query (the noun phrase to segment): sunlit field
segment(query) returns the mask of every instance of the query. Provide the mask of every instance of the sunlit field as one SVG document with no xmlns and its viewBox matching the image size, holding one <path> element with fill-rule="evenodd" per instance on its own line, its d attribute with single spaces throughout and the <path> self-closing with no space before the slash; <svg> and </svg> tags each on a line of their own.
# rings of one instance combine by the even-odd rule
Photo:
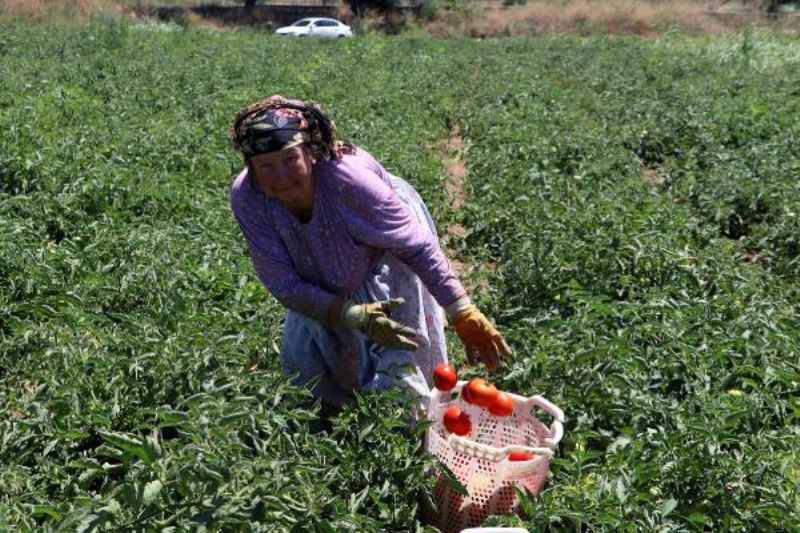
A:
<svg viewBox="0 0 800 533">
<path fill-rule="evenodd" d="M 790 531 L 800 529 L 800 287 L 800 48 L 797 41 L 750 31 L 717 38 L 689 38 L 676 31 L 648 40 L 623 37 L 453 40 L 367 37 L 330 42 L 283 40 L 257 32 L 208 32 L 172 25 L 135 25 L 111 17 L 84 25 L 39 25 L 10 18 L 0 25 L 0 426 L 0 530 L 228 531 L 423 531 L 419 507 L 432 495 L 431 459 L 421 452 L 421 431 L 407 429 L 407 409 L 398 395 L 366 396 L 326 424 L 305 391 L 292 388 L 278 365 L 283 308 L 259 285 L 227 203 L 230 180 L 242 164 L 225 137 L 228 124 L 239 107 L 274 93 L 322 102 L 345 138 L 363 146 L 420 191 L 437 222 L 444 245 L 479 304 L 507 336 L 516 357 L 491 379 L 501 388 L 526 395 L 543 394 L 566 412 L 565 434 L 540 497 L 523 499 L 524 517 L 494 517 L 489 523 L 526 526 L 530 531 Z M 451 358 L 464 370 L 464 353 L 452 336 Z"/>
</svg>

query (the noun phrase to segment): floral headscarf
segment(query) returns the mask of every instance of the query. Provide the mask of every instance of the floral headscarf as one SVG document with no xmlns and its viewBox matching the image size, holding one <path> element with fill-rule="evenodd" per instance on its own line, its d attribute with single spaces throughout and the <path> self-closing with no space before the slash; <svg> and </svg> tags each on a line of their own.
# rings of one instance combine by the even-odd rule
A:
<svg viewBox="0 0 800 533">
<path fill-rule="evenodd" d="M 242 153 L 247 159 L 255 155 L 289 149 L 305 142 L 318 162 L 331 159 L 340 160 L 343 152 L 347 152 L 352 146 L 337 141 L 335 123 L 324 114 L 317 103 L 298 100 L 290 100 L 278 95 L 274 95 L 244 108 L 238 112 L 229 131 L 235 149 Z"/>
</svg>

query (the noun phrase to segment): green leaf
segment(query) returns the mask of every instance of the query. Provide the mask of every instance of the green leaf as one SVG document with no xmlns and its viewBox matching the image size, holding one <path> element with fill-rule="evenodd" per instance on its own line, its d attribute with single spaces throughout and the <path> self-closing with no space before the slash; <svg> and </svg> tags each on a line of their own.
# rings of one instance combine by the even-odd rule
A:
<svg viewBox="0 0 800 533">
<path fill-rule="evenodd" d="M 30 512 L 33 517 L 48 516 L 56 520 L 60 520 L 62 515 L 54 506 L 50 505 L 32 505 Z"/>
<path fill-rule="evenodd" d="M 242 411 L 223 416 L 219 420 L 219 425 L 224 425 L 232 423 L 245 418 L 250 415 L 250 411 Z"/>
<path fill-rule="evenodd" d="M 149 504 L 153 503 L 160 493 L 163 487 L 162 481 L 158 480 L 154 480 L 147 483 L 144 488 L 143 495 L 142 499 L 145 504 Z"/>
<path fill-rule="evenodd" d="M 627 490 L 624 482 L 621 477 L 617 479 L 615 485 L 615 494 L 618 500 L 623 504 L 627 499 Z"/>
<path fill-rule="evenodd" d="M 112 498 L 113 499 L 108 500 L 107 504 L 100 509 L 100 511 L 113 515 L 117 514 L 122 510 L 121 506 L 118 501 Z"/>
<path fill-rule="evenodd" d="M 161 408 L 156 411 L 161 426 L 179 426 L 189 420 L 189 414 L 183 411 L 167 408 Z"/>
<path fill-rule="evenodd" d="M 87 514 L 77 525 L 76 529 L 76 533 L 89 533 L 96 530 L 100 524 L 104 521 L 103 517 L 95 514 Z"/>
<path fill-rule="evenodd" d="M 711 519 L 706 515 L 702 513 L 698 512 L 693 512 L 687 517 L 690 522 L 697 524 L 702 524 L 706 525 L 711 523 Z"/>
<path fill-rule="evenodd" d="M 367 495 L 370 489 L 370 485 L 368 485 L 358 493 L 351 494 L 349 504 L 349 512 L 352 514 L 356 514 L 359 508 L 363 502 Z"/>
<path fill-rule="evenodd" d="M 661 512 L 661 516 L 664 517 L 671 513 L 676 507 L 678 502 L 673 498 L 666 500 L 662 505 Z"/>
<path fill-rule="evenodd" d="M 614 453 L 618 450 L 623 448 L 632 442 L 632 439 L 628 437 L 618 437 L 608 446 L 607 451 L 609 453 Z"/>
<path fill-rule="evenodd" d="M 450 487 L 458 494 L 465 497 L 469 497 L 469 493 L 465 486 L 461 483 L 455 475 L 445 464 L 440 461 L 437 462 L 437 467 Z"/>
<path fill-rule="evenodd" d="M 158 457 L 156 450 L 152 445 L 135 436 L 128 434 L 116 432 L 101 431 L 97 432 L 106 442 L 140 459 L 148 465 L 153 463 Z"/>
</svg>

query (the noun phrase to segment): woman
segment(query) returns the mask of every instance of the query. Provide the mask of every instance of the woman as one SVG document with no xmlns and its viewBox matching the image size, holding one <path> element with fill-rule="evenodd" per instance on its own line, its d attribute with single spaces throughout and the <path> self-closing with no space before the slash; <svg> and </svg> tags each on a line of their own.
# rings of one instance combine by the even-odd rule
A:
<svg viewBox="0 0 800 533">
<path fill-rule="evenodd" d="M 453 323 L 472 364 L 481 359 L 491 371 L 512 351 L 486 317 L 473 305 L 440 248 L 433 221 L 417 192 L 405 181 L 388 173 L 370 154 L 359 148 L 336 140 L 335 127 L 316 104 L 274 96 L 240 110 L 229 131 L 235 148 L 244 155 L 245 169 L 235 178 L 231 193 L 232 210 L 249 245 L 250 256 L 262 284 L 289 310 L 285 321 L 281 358 L 284 372 L 295 375 L 297 384 L 313 383 L 313 395 L 336 407 L 350 400 L 353 390 L 383 390 L 400 383 L 420 395 L 427 395 L 432 385 L 432 372 L 439 363 L 447 362 L 443 314 Z"/>
</svg>

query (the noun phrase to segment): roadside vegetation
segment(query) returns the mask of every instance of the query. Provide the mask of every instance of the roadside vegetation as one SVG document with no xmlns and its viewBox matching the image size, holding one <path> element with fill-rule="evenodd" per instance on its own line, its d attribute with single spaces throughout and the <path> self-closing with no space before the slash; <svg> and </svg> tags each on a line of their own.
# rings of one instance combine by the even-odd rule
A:
<svg viewBox="0 0 800 533">
<path fill-rule="evenodd" d="M 97 530 L 423 531 L 420 509 L 433 490 L 417 430 L 409 430 L 401 397 L 368 397 L 326 422 L 304 392 L 291 387 L 277 364 L 283 310 L 259 285 L 228 207 L 229 180 L 242 164 L 226 142 L 227 124 L 242 104 L 276 93 L 324 102 L 345 138 L 365 147 L 421 191 L 478 302 L 505 332 L 517 356 L 494 380 L 500 388 L 526 395 L 541 394 L 563 408 L 569 420 L 550 478 L 539 499 L 523 499 L 524 517 L 491 518 L 492 524 L 523 524 L 533 531 L 795 531 L 800 529 L 800 242 L 800 47 L 796 39 L 752 31 L 712 38 L 688 38 L 676 31 L 659 38 L 560 37 L 490 40 L 368 37 L 334 42 L 287 40 L 252 31 L 212 32 L 177 26 L 136 25 L 111 17 L 84 24 L 37 24 L 10 17 L 0 23 L 0 405 L 0 530 Z M 463 353 L 452 343 L 454 363 L 463 368 Z"/>
<path fill-rule="evenodd" d="M 736 33 L 748 28 L 761 27 L 783 32 L 796 32 L 800 27 L 798 20 L 793 18 L 768 18 L 766 3 L 681 0 L 647 1 L 637 0 L 567 0 L 559 2 L 548 0 L 509 0 L 490 9 L 482 2 L 435 0 L 421 13 L 430 15 L 422 25 L 433 36 L 465 35 L 475 37 L 563 35 L 636 35 L 650 38 L 674 31 L 689 35 L 710 35 Z"/>
<path fill-rule="evenodd" d="M 764 30 L 794 36 L 800 35 L 800 4 L 782 0 L 551 0 L 436 0 L 414 1 L 358 0 L 359 15 L 355 17 L 352 2 L 341 0 L 336 5 L 337 17 L 356 28 L 359 34 L 484 38 L 559 35 L 595 36 L 610 35 L 634 35 L 651 38 L 674 32 L 696 36 L 705 35 L 736 34 L 746 30 Z M 213 2 L 200 0 L 0 0 L 0 19 L 14 17 L 40 22 L 81 23 L 97 19 L 126 18 L 135 23 L 147 22 L 159 7 L 185 8 L 172 20 L 177 24 L 201 29 L 234 30 L 249 23 L 243 0 L 220 0 Z M 192 9 L 210 5 L 244 10 L 235 17 L 236 24 L 203 16 Z M 323 0 L 261 0 L 255 5 L 331 5 Z M 260 28 L 271 33 L 272 24 Z"/>
</svg>

